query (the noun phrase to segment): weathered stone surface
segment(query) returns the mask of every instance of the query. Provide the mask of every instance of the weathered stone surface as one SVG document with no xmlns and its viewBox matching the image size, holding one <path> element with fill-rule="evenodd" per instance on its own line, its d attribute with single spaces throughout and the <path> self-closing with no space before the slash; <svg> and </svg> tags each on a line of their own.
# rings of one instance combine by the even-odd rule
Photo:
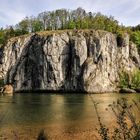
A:
<svg viewBox="0 0 140 140">
<path fill-rule="evenodd" d="M 2 94 L 13 94 L 13 86 L 9 84 L 7 85 L 5 85 L 2 90 Z"/>
<path fill-rule="evenodd" d="M 4 78 L 6 83 L 13 83 L 15 91 L 26 90 L 52 90 L 75 91 L 98 92 L 112 92 L 117 90 L 118 83 L 119 79 L 118 73 L 121 69 L 129 71 L 132 71 L 140 66 L 140 60 L 138 52 L 136 47 L 133 43 L 129 43 L 129 36 L 126 34 L 121 45 L 118 46 L 116 36 L 111 33 L 103 31 L 96 31 L 93 30 L 89 31 L 71 31 L 58 33 L 54 33 L 50 35 L 45 35 L 37 34 L 19 37 L 9 40 L 7 44 L 1 52 L 0 59 L 0 79 Z"/>
<path fill-rule="evenodd" d="M 136 93 L 136 91 L 132 89 L 126 88 L 122 88 L 121 90 L 120 88 L 120 93 Z"/>
</svg>

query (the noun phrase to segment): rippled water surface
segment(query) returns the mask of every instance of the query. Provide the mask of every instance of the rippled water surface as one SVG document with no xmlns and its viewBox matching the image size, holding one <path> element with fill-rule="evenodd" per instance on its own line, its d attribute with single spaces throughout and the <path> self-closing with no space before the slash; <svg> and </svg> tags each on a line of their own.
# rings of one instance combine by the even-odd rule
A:
<svg viewBox="0 0 140 140">
<path fill-rule="evenodd" d="M 0 96 L 0 130 L 11 130 L 17 128 L 20 130 L 27 128 L 29 128 L 33 130 L 39 128 L 52 128 L 52 130 L 57 129 L 57 128 L 62 131 L 67 131 L 77 129 L 81 129 L 94 128 L 98 126 L 97 118 L 92 101 L 90 96 L 94 99 L 94 101 L 99 103 L 98 108 L 98 110 L 103 122 L 110 125 L 114 121 L 114 117 L 113 113 L 109 110 L 110 111 L 106 111 L 106 109 L 110 103 L 111 103 L 117 99 L 122 98 L 122 97 L 127 98 L 130 103 L 132 99 L 136 100 L 136 101 L 140 100 L 140 94 L 117 94 L 111 93 L 113 94 L 95 94 L 89 96 L 90 95 L 79 94 L 65 94 L 61 95 L 47 94 L 19 94 L 12 96 Z M 138 117 L 140 115 L 137 111 L 133 111 Z"/>
</svg>

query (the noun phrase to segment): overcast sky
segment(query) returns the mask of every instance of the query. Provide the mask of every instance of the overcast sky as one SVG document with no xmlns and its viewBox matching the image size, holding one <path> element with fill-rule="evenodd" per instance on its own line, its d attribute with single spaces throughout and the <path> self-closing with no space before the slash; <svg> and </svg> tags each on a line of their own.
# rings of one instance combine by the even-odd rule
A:
<svg viewBox="0 0 140 140">
<path fill-rule="evenodd" d="M 140 24 L 140 0 L 0 0 L 0 27 L 6 27 L 6 25 L 14 25 L 27 16 L 36 15 L 41 12 L 46 11 L 44 10 L 49 11 L 62 8 L 72 9 L 76 9 L 77 7 L 81 7 L 85 9 L 86 11 L 99 12 L 106 15 L 111 15 L 115 17 L 120 23 L 122 23 L 127 26 Z"/>
</svg>

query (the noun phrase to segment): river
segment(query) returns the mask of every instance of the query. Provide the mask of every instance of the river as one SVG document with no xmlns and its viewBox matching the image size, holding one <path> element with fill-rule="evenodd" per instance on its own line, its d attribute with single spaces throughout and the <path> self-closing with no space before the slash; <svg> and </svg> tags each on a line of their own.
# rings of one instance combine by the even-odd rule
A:
<svg viewBox="0 0 140 140">
<path fill-rule="evenodd" d="M 19 94 L 12 96 L 0 96 L 0 138 L 14 139 L 15 137 L 19 137 L 19 139 L 25 139 L 27 140 L 36 139 L 37 135 L 41 129 L 44 129 L 50 139 L 85 139 L 88 137 L 92 139 L 96 139 L 95 132 L 96 134 L 96 128 L 98 128 L 98 124 L 97 117 L 93 103 L 90 96 L 91 96 L 94 101 L 98 103 L 98 111 L 100 116 L 103 123 L 110 127 L 115 123 L 115 117 L 111 110 L 107 110 L 109 104 L 110 104 L 117 99 L 122 98 L 126 98 L 130 102 L 133 100 L 140 101 L 140 94 L 117 94 L 113 93 L 111 94 L 95 94 L 89 95 L 85 94 L 61 94 L 63 95 L 57 94 Z M 135 115 L 138 116 L 140 115 L 137 111 L 134 111 Z"/>
</svg>

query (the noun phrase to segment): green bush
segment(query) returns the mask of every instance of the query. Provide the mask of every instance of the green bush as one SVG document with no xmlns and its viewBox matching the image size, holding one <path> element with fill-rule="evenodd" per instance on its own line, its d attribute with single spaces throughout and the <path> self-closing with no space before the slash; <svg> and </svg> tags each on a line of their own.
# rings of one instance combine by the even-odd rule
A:
<svg viewBox="0 0 140 140">
<path fill-rule="evenodd" d="M 131 80 L 131 88 L 136 88 L 140 87 L 140 70 L 136 70 L 132 75 Z"/>
<path fill-rule="evenodd" d="M 140 70 L 135 70 L 135 71 L 131 73 L 129 72 L 130 73 L 126 72 L 121 72 L 119 75 L 120 80 L 119 83 L 120 88 L 133 88 L 131 89 L 139 88 L 140 86 Z"/>
<path fill-rule="evenodd" d="M 130 36 L 130 40 L 136 44 L 137 45 L 139 54 L 140 54 L 140 31 L 135 31 L 133 32 L 132 32 Z"/>
<path fill-rule="evenodd" d="M 130 77 L 128 73 L 126 72 L 121 72 L 120 74 L 119 72 L 119 77 L 120 79 L 119 84 L 120 88 L 128 88 L 129 87 Z"/>
</svg>

